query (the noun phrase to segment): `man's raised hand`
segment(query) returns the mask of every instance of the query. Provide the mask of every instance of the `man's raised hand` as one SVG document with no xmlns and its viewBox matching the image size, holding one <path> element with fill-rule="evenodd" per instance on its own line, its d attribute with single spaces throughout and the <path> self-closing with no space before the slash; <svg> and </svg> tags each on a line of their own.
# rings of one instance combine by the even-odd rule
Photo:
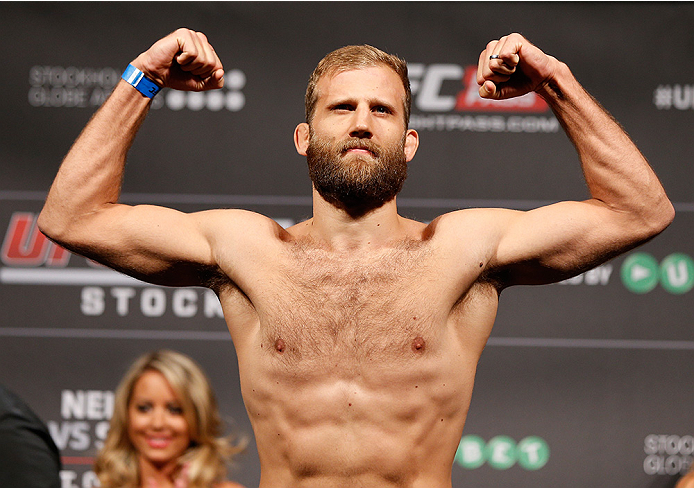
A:
<svg viewBox="0 0 694 488">
<path fill-rule="evenodd" d="M 184 28 L 180 28 L 153 44 L 149 49 L 138 56 L 132 64 L 160 86 L 187 91 L 201 91 L 221 88 L 224 83 L 224 72 L 222 64 L 214 49 L 203 33 Z"/>
<path fill-rule="evenodd" d="M 480 54 L 477 75 L 477 82 L 480 86 L 479 93 L 482 98 L 495 99 L 507 99 L 523 95 L 531 91 L 536 91 L 551 79 L 555 72 L 559 61 L 555 58 L 546 54 L 519 34 L 514 33 L 494 41 L 489 42 L 485 50 Z"/>
</svg>

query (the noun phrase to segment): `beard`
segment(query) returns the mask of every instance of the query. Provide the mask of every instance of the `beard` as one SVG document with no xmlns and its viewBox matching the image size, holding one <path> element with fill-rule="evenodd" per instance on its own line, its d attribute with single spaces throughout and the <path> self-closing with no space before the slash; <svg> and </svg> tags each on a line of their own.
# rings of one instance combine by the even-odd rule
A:
<svg viewBox="0 0 694 488">
<path fill-rule="evenodd" d="M 401 190 L 407 175 L 407 164 L 404 150 L 405 134 L 400 142 L 388 147 L 381 147 L 367 139 L 353 138 L 343 141 L 333 142 L 329 139 L 316 136 L 311 129 L 307 158 L 310 178 L 318 193 L 328 202 L 353 216 L 361 216 L 372 210 L 380 207 L 394 198 Z M 356 148 L 368 150 L 371 154 L 356 154 L 347 152 Z"/>
</svg>

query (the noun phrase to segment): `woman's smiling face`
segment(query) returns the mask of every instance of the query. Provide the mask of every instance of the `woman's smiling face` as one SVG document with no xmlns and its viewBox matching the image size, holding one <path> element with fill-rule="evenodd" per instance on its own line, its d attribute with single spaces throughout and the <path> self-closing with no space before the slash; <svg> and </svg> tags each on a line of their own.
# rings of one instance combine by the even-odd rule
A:
<svg viewBox="0 0 694 488">
<path fill-rule="evenodd" d="M 176 462 L 189 446 L 191 441 L 189 425 L 184 414 L 182 404 L 168 382 L 162 374 L 153 370 L 148 370 L 136 381 L 128 406 L 128 435 L 131 442 L 138 453 L 140 460 L 161 467 Z"/>
</svg>

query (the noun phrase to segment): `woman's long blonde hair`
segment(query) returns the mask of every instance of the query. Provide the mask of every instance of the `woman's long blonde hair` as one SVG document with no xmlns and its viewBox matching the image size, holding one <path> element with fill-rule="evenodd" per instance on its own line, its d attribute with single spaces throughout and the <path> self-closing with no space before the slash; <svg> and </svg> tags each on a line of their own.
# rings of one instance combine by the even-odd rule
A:
<svg viewBox="0 0 694 488">
<path fill-rule="evenodd" d="M 198 365 L 189 357 L 175 351 L 161 350 L 145 354 L 136 360 L 122 379 L 115 393 L 114 410 L 106 440 L 96 459 L 94 469 L 103 488 L 136 488 L 141 484 L 137 454 L 128 436 L 128 406 L 136 381 L 147 371 L 157 371 L 164 376 L 181 402 L 190 432 L 191 444 L 179 461 L 179 465 L 188 464 L 189 488 L 209 488 L 213 484 L 224 480 L 228 463 L 234 455 L 242 451 L 245 446 L 245 438 L 238 441 L 233 445 L 228 437 L 221 437 L 222 424 L 219 414 L 216 399 L 206 375 Z"/>
</svg>

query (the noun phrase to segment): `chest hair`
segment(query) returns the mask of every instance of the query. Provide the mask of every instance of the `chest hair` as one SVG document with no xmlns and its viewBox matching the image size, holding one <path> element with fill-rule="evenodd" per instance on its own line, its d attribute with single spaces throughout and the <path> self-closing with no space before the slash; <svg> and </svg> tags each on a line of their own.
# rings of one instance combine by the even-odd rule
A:
<svg viewBox="0 0 694 488">
<path fill-rule="evenodd" d="M 428 261 L 430 250 L 422 242 L 408 242 L 375 252 L 335 253 L 309 245 L 298 244 L 292 247 L 275 292 L 260 312 L 263 326 L 263 342 L 274 352 L 278 352 L 288 361 L 297 360 L 346 359 L 350 362 L 392 359 L 418 352 L 424 352 L 423 345 L 432 339 L 432 327 L 438 322 L 431 290 L 426 289 L 424 277 L 430 272 Z"/>
</svg>

